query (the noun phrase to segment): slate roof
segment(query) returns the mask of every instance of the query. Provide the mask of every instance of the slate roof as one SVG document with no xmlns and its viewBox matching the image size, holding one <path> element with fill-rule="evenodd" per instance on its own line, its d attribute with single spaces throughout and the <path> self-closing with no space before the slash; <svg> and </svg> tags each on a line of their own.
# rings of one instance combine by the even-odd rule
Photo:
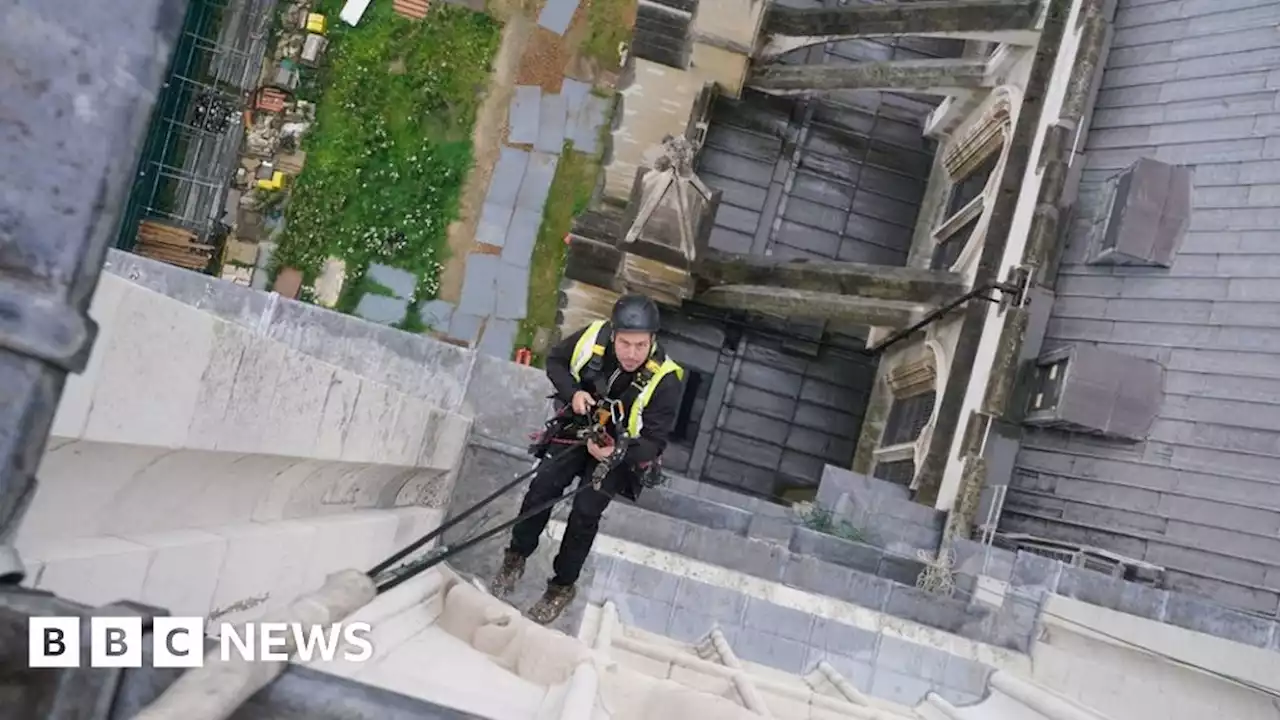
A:
<svg viewBox="0 0 1280 720">
<path fill-rule="evenodd" d="M 1280 92 L 1280 5 L 1273 0 L 1119 0 L 1113 43 L 1089 136 L 1080 207 L 1089 207 L 1102 180 L 1141 157 L 1194 166 L 1194 194 L 1189 233 L 1171 269 L 1098 267 L 1082 264 L 1084 245 L 1079 224 L 1072 229 L 1045 346 L 1079 340 L 1157 360 L 1165 366 L 1165 396 L 1148 440 L 1136 446 L 1116 446 L 1051 432 L 1031 432 L 1024 440 L 1001 523 L 1003 528 L 1096 545 L 1169 568 L 1169 586 L 1263 614 L 1276 614 L 1280 602 Z"/>
<path fill-rule="evenodd" d="M 696 172 L 709 187 L 723 191 L 710 240 L 712 249 L 792 257 L 818 257 L 904 266 L 935 148 L 921 134 L 921 122 L 938 100 L 867 91 L 828 101 L 810 103 L 747 91 L 739 101 L 718 98 Z M 759 494 L 780 493 L 791 488 L 816 487 L 825 464 L 850 465 L 875 374 L 876 361 L 859 354 L 865 328 L 846 328 L 822 335 L 823 328 L 745 318 L 748 327 L 687 316 L 666 321 L 665 346 L 699 377 L 690 420 L 693 429 L 663 455 L 669 469 Z M 961 43 L 913 38 L 893 39 L 847 41 L 792 53 L 789 61 L 848 63 L 862 61 L 957 56 Z M 784 181 L 794 160 L 799 164 L 792 184 Z M 780 337 L 780 333 L 807 337 L 819 343 Z"/>
</svg>

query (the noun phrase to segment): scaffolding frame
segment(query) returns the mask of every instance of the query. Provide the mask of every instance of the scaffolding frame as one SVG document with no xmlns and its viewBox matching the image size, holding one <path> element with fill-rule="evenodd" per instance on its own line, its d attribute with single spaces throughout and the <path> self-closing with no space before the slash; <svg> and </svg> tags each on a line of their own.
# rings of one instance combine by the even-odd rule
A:
<svg viewBox="0 0 1280 720">
<path fill-rule="evenodd" d="M 277 0 L 192 0 L 164 82 L 158 95 L 115 245 L 124 250 L 133 250 L 140 223 L 150 219 L 194 232 L 197 243 L 219 245 L 230 221 L 224 222 L 226 201 L 237 170 L 245 133 L 244 112 L 251 107 L 271 38 Z"/>
</svg>

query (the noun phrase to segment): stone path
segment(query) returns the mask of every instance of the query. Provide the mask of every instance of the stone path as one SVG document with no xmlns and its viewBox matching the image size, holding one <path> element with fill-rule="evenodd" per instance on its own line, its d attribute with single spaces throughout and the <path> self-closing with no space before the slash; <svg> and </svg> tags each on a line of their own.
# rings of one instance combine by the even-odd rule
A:
<svg viewBox="0 0 1280 720">
<path fill-rule="evenodd" d="M 511 359 L 521 320 L 527 316 L 530 266 L 547 200 L 566 141 L 576 151 L 593 154 L 599 151 L 598 136 L 608 114 L 608 100 L 592 94 L 590 83 L 564 77 L 559 93 L 547 93 L 538 85 L 516 85 L 507 110 L 507 142 L 500 150 L 477 221 L 474 239 L 477 246 L 466 255 L 461 289 L 456 304 L 441 300 L 428 301 L 418 309 L 423 325 L 498 358 Z M 397 270 L 376 264 L 369 269 L 369 278 L 393 291 L 392 295 L 370 293 L 360 300 L 356 313 L 369 320 L 391 324 L 401 320 L 412 296 L 412 284 L 407 295 L 398 292 L 405 284 L 392 274 Z M 558 35 L 564 35 L 578 10 L 579 0 L 548 0 L 538 17 L 538 25 Z"/>
<path fill-rule="evenodd" d="M 561 154 L 567 140 L 575 151 L 597 153 L 599 132 L 607 116 L 608 101 L 591 93 L 589 84 L 565 77 L 560 94 L 544 93 L 538 86 L 517 86 L 508 110 L 508 145 L 502 148 L 483 205 L 475 239 L 487 247 L 473 252 L 467 258 L 461 296 L 455 308 L 437 300 L 422 309 L 430 313 L 433 327 L 441 328 L 440 317 L 449 316 L 447 333 L 455 339 L 477 346 L 482 352 L 510 360 L 520 321 L 526 316 L 529 287 L 529 269 L 543 215 Z"/>
</svg>

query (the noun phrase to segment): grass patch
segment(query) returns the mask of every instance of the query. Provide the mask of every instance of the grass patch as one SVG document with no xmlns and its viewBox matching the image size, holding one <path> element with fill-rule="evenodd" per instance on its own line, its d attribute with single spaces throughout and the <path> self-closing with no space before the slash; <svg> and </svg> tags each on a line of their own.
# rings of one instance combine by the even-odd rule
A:
<svg viewBox="0 0 1280 720">
<path fill-rule="evenodd" d="M 291 193 L 284 230 L 274 257 L 277 265 L 299 268 L 311 284 L 328 256 L 344 259 L 353 292 L 344 292 L 338 309 L 349 311 L 355 305 L 368 263 L 378 261 L 413 272 L 419 277 L 417 302 L 435 295 L 444 258 L 447 227 L 458 215 L 461 188 L 472 165 L 471 131 L 500 39 L 500 25 L 488 16 L 445 4 L 434 6 L 426 21 L 412 21 L 394 14 L 391 3 L 373 3 L 357 28 L 333 21 L 324 67 L 303 79 L 318 97 L 316 122 L 302 141 L 307 164 Z M 336 20 L 344 0 L 320 0 L 317 10 Z"/>
<path fill-rule="evenodd" d="M 802 508 L 799 512 L 803 524 L 815 531 L 835 536 L 850 541 L 864 543 L 872 541 L 864 530 L 855 526 L 842 518 L 837 517 L 832 510 L 816 504 L 810 504 L 806 507 Z"/>
<path fill-rule="evenodd" d="M 597 61 L 604 70 L 616 70 L 619 66 L 619 44 L 630 41 L 636 13 L 637 0 L 591 0 L 587 12 L 588 31 L 580 47 L 580 53 Z"/>
<path fill-rule="evenodd" d="M 530 278 L 527 317 L 521 322 L 516 341 L 517 348 L 531 346 L 537 327 L 555 327 L 558 307 L 558 293 L 567 250 L 564 240 L 574 217 L 586 209 L 591 199 L 599 169 L 598 158 L 574 151 L 566 144 L 561 156 L 549 194 L 530 265 Z M 542 367 L 542 357 L 534 356 L 533 364 Z"/>
</svg>

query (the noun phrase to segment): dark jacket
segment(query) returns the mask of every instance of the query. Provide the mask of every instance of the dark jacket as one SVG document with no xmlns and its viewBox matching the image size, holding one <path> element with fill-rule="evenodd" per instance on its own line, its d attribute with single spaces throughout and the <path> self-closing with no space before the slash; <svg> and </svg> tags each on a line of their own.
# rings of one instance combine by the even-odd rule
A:
<svg viewBox="0 0 1280 720">
<path fill-rule="evenodd" d="M 669 436 L 675 424 L 682 399 L 682 382 L 673 372 L 660 381 L 644 411 L 640 436 L 632 442 L 624 459 L 627 464 L 639 464 L 658 458 L 666 448 Z M 557 398 L 566 404 L 571 403 L 573 394 L 580 390 L 596 393 L 588 370 L 584 368 L 581 383 L 574 380 L 570 368 L 573 349 L 586 328 L 562 340 L 551 349 L 546 359 L 546 374 L 555 387 Z M 628 414 L 640 391 L 632 386 L 636 373 L 621 372 L 606 393 L 606 398 L 622 400 Z M 611 343 L 606 349 L 600 373 L 602 384 L 620 368 Z"/>
</svg>

